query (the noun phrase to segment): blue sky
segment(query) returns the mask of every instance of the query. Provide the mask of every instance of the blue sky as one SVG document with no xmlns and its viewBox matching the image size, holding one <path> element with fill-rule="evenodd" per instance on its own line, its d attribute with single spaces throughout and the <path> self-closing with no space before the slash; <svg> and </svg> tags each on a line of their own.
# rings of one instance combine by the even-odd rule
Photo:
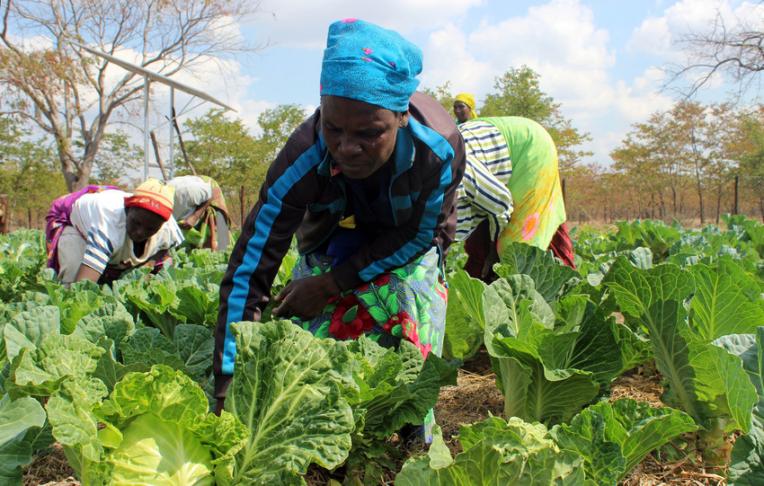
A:
<svg viewBox="0 0 764 486">
<path fill-rule="evenodd" d="M 319 103 L 318 90 L 321 58 L 328 25 L 334 20 L 350 17 L 362 18 L 396 30 L 422 48 L 425 66 L 420 77 L 423 87 L 434 87 L 450 81 L 453 92 L 466 91 L 476 94 L 479 106 L 486 94 L 492 91 L 495 78 L 511 68 L 526 64 L 541 74 L 541 88 L 561 103 L 563 113 L 576 127 L 591 134 L 592 140 L 584 148 L 595 153 L 587 162 L 610 164 L 609 153 L 617 146 L 634 123 L 645 121 L 653 111 L 669 109 L 677 97 L 674 92 L 661 90 L 667 78 L 664 68 L 670 63 L 683 62 L 684 56 L 675 43 L 685 32 L 707 29 L 719 14 L 729 26 L 744 20 L 753 28 L 764 29 L 764 3 L 754 0 L 413 0 L 261 0 L 257 13 L 246 19 L 232 20 L 225 28 L 249 44 L 263 47 L 257 51 L 223 59 L 208 59 L 174 78 L 212 94 L 238 110 L 231 117 L 239 117 L 255 131 L 258 117 L 265 109 L 290 102 L 312 109 Z M 702 101 L 722 101 L 729 85 L 719 76 L 701 95 Z M 152 91 L 154 111 L 166 112 L 168 89 L 157 85 Z M 203 105 L 190 112 L 189 116 L 201 116 L 210 105 Z M 110 66 L 106 76 L 121 76 L 120 68 Z M 118 54 L 127 60 L 136 55 L 128 49 Z M 178 95 L 179 108 L 186 101 Z"/>
<path fill-rule="evenodd" d="M 667 76 L 662 69 L 669 63 L 683 60 L 674 43 L 683 32 L 708 26 L 719 12 L 730 23 L 741 17 L 764 19 L 764 9 L 750 1 L 722 0 L 589 0 L 512 1 L 490 0 L 403 0 L 371 1 L 329 0 L 325 1 L 263 0 L 258 14 L 238 24 L 242 36 L 252 44 L 268 44 L 263 50 L 235 59 L 224 83 L 213 82 L 210 89 L 239 110 L 237 115 L 253 127 L 261 110 L 283 103 L 295 103 L 311 108 L 317 104 L 321 56 L 327 27 L 332 20 L 348 17 L 362 18 L 396 30 L 423 48 L 424 59 L 422 86 L 432 87 L 451 81 L 452 90 L 475 92 L 479 102 L 492 89 L 495 77 L 524 63 L 541 73 L 541 88 L 561 103 L 563 112 L 579 128 L 591 133 L 593 140 L 586 148 L 594 152 L 591 162 L 610 164 L 609 154 L 633 124 L 645 120 L 650 113 L 670 107 L 676 94 L 661 89 Z M 724 82 L 720 79 L 701 95 L 705 100 L 723 100 Z"/>
</svg>

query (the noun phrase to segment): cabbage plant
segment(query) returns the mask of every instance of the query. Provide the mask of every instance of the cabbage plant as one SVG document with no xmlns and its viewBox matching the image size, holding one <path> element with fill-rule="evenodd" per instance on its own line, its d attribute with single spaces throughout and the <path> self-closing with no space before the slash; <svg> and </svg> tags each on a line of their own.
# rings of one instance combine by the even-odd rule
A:
<svg viewBox="0 0 764 486">
<path fill-rule="evenodd" d="M 715 466 L 728 463 L 730 450 L 726 435 L 738 429 L 746 433 L 751 429 L 752 410 L 757 400 L 756 390 L 747 376 L 741 359 L 722 348 L 712 344 L 713 340 L 729 334 L 754 332 L 764 319 L 764 302 L 758 297 L 759 289 L 755 279 L 730 259 L 721 259 L 712 267 L 700 263 L 686 270 L 672 264 L 662 264 L 648 270 L 637 269 L 621 256 L 613 264 L 603 283 L 613 292 L 627 325 L 649 334 L 656 366 L 666 383 L 666 391 L 662 398 L 665 403 L 686 412 L 702 427 L 698 434 L 705 461 Z"/>
<path fill-rule="evenodd" d="M 247 437 L 247 429 L 228 411 L 217 416 L 208 412 L 208 404 L 203 391 L 194 381 L 182 372 L 163 365 L 156 365 L 148 372 L 128 374 L 116 384 L 108 399 L 89 408 L 65 395 L 52 397 L 48 405 L 48 416 L 53 426 L 53 434 L 65 447 L 65 453 L 84 485 L 136 485 L 177 486 L 227 484 L 230 480 L 234 454 L 242 447 Z"/>
</svg>

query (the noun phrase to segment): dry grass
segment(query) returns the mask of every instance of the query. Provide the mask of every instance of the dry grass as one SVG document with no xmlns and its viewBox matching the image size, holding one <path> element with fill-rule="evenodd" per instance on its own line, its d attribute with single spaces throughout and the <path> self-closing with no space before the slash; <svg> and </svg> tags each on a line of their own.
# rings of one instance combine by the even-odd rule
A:
<svg viewBox="0 0 764 486">
<path fill-rule="evenodd" d="M 664 485 L 689 486 L 722 486 L 727 484 L 724 475 L 724 471 L 716 471 L 703 467 L 701 458 L 698 453 L 694 452 L 680 460 L 672 462 L 660 462 L 651 454 L 646 457 L 620 485 L 625 486 L 660 486 Z"/>
<path fill-rule="evenodd" d="M 80 483 L 73 477 L 74 472 L 69 465 L 62 449 L 60 445 L 54 444 L 48 453 L 36 456 L 33 462 L 24 469 L 23 480 L 23 486 L 79 486 Z"/>
<path fill-rule="evenodd" d="M 663 393 L 663 387 L 660 382 L 660 377 L 653 368 L 640 367 L 621 376 L 612 384 L 610 400 L 613 401 L 623 398 L 630 398 L 634 400 L 647 403 L 653 407 L 662 407 L 664 405 L 660 398 Z"/>
<path fill-rule="evenodd" d="M 496 386 L 494 373 L 483 375 L 463 370 L 459 370 L 456 386 L 448 386 L 441 389 L 438 401 L 436 405 L 436 420 L 442 430 L 444 439 L 454 455 L 462 450 L 456 438 L 462 425 L 474 423 L 484 419 L 492 415 L 500 417 L 503 413 L 503 396 Z"/>
</svg>

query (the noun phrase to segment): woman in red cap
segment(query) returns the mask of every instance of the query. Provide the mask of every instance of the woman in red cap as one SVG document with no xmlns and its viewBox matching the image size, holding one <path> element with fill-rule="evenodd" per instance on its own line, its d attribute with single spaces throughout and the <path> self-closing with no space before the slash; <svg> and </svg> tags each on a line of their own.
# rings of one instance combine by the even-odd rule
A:
<svg viewBox="0 0 764 486">
<path fill-rule="evenodd" d="M 117 278 L 126 270 L 140 266 L 150 261 L 160 261 L 167 250 L 180 244 L 184 240 L 180 229 L 172 217 L 174 189 L 154 179 L 148 179 L 131 194 L 112 187 L 90 186 L 81 191 L 63 196 L 54 201 L 47 216 L 46 236 L 48 241 L 48 266 L 57 271 L 59 279 L 66 284 L 86 279 L 96 282 L 107 283 Z"/>
</svg>

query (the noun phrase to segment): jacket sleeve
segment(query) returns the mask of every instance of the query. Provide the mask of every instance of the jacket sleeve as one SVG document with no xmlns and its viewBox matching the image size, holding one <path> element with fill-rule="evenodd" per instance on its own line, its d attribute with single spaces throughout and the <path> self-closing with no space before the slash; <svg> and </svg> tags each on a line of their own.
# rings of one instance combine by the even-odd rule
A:
<svg viewBox="0 0 764 486">
<path fill-rule="evenodd" d="M 405 265 L 435 246 L 445 250 L 453 240 L 456 220 L 455 207 L 456 189 L 463 175 L 465 162 L 464 146 L 461 137 L 457 134 L 449 143 L 451 150 L 450 157 L 440 157 L 431 152 L 428 157 L 428 163 L 421 173 L 423 183 L 421 192 L 416 202 L 412 216 L 407 222 L 374 241 L 366 245 L 344 263 L 334 268 L 331 272 L 339 288 L 344 291 L 374 279 L 377 275 Z"/>
<path fill-rule="evenodd" d="M 292 135 L 269 169 L 264 183 L 261 188 L 258 201 L 247 217 L 240 236 L 232 252 L 226 273 L 220 285 L 220 299 L 213 360 L 213 370 L 215 377 L 215 395 L 220 398 L 224 396 L 233 371 L 236 352 L 236 344 L 230 328 L 231 323 L 243 321 L 257 321 L 270 299 L 270 288 L 283 258 L 304 215 L 308 201 L 316 190 L 315 168 L 322 158 L 322 151 L 315 136 L 315 121 L 313 117 L 300 126 Z"/>
</svg>

